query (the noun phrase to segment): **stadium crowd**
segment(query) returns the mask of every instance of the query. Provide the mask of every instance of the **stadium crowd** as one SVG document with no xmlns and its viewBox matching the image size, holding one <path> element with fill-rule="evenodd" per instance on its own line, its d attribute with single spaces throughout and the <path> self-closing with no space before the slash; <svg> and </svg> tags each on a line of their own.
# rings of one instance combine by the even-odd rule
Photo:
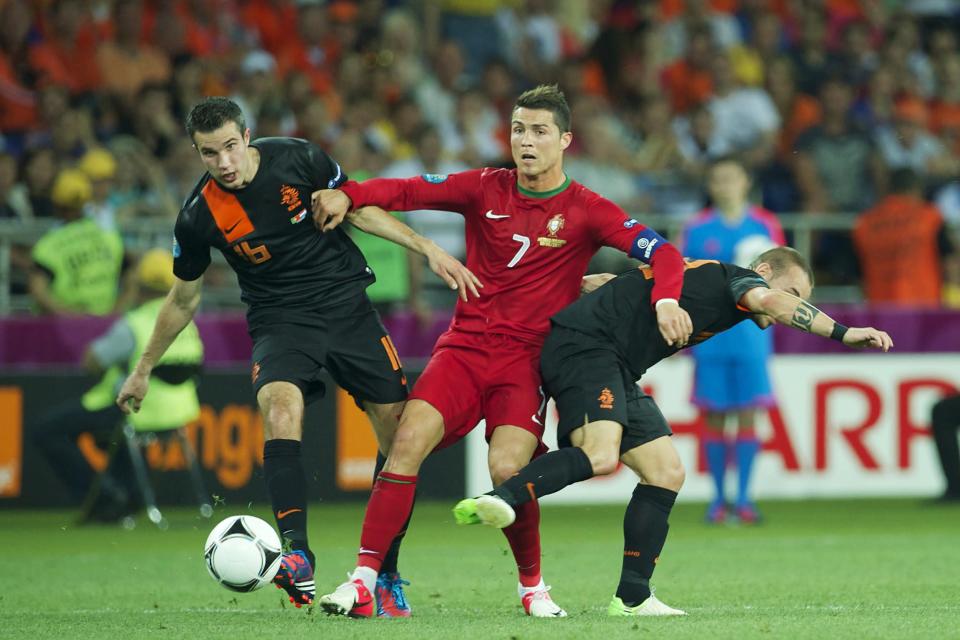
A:
<svg viewBox="0 0 960 640">
<path fill-rule="evenodd" d="M 229 95 L 242 106 L 254 137 L 286 135 L 305 137 L 326 149 L 355 178 L 441 173 L 507 163 L 510 110 L 517 93 L 538 83 L 557 82 L 572 105 L 574 140 L 565 166 L 569 175 L 639 216 L 647 212 L 687 218 L 708 204 L 703 178 L 710 161 L 733 154 L 753 173 L 754 200 L 775 213 L 875 214 L 865 230 L 819 234 L 814 257 L 820 283 L 851 283 L 863 276 L 868 300 L 960 306 L 960 260 L 948 233 L 960 226 L 960 11 L 951 1 L 841 0 L 429 0 L 422 2 L 379 0 L 0 0 L 0 217 L 27 222 L 79 208 L 105 232 L 124 234 L 125 222 L 143 218 L 173 222 L 200 169 L 181 123 L 190 107 L 205 95 Z M 890 278 L 890 271 L 869 266 L 869 256 L 890 255 L 905 236 L 930 246 L 928 266 L 911 274 L 930 286 L 877 288 L 871 278 Z M 408 270 L 418 267 L 375 243 L 363 251 L 393 267 L 378 270 L 381 302 L 408 303 Z M 443 214 L 413 213 L 406 220 L 455 256 L 463 256 L 462 218 Z M 24 286 L 38 265 L 30 247 L 20 247 L 12 253 L 13 286 Z M 127 239 L 127 252 L 146 250 Z"/>
</svg>

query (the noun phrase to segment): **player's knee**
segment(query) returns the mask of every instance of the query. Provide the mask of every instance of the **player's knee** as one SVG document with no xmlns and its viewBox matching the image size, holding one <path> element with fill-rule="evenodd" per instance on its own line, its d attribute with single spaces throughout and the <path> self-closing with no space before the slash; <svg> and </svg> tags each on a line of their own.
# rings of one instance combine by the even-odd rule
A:
<svg viewBox="0 0 960 640">
<path fill-rule="evenodd" d="M 502 483 L 515 475 L 519 472 L 523 465 L 516 461 L 510 460 L 497 460 L 489 462 L 489 470 L 491 479 L 494 485 L 498 485 Z"/>
<path fill-rule="evenodd" d="M 602 448 L 585 451 L 590 461 L 594 475 L 608 475 L 615 472 L 618 468 L 619 454 L 615 448 L 604 447 Z"/>
<path fill-rule="evenodd" d="M 300 425 L 296 412 L 289 407 L 282 403 L 272 403 L 262 410 L 264 422 L 264 435 L 266 440 L 275 439 L 287 439 L 300 440 Z"/>
<path fill-rule="evenodd" d="M 395 434 L 389 450 L 389 460 L 395 463 L 420 463 L 425 458 L 432 446 L 427 436 L 422 431 L 407 424 L 402 423 Z"/>
<path fill-rule="evenodd" d="M 649 477 L 646 479 L 648 483 L 657 486 L 679 492 L 683 485 L 685 480 L 685 469 L 680 461 L 676 461 L 661 467 Z"/>
</svg>

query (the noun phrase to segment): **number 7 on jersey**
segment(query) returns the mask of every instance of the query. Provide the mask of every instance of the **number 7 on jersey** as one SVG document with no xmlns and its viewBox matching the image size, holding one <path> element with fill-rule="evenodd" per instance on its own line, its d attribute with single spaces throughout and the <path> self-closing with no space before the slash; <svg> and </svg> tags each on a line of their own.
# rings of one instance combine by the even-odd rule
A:
<svg viewBox="0 0 960 640">
<path fill-rule="evenodd" d="M 517 252 L 507 264 L 507 268 L 514 268 L 529 248 L 531 243 L 528 236 L 517 234 L 513 234 L 512 239 L 520 243 L 521 245 Z"/>
</svg>

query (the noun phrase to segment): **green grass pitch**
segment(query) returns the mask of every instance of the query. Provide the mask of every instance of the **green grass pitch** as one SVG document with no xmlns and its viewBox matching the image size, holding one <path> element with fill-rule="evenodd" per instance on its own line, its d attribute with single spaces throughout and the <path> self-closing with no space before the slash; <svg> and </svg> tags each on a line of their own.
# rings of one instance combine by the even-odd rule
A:
<svg viewBox="0 0 960 640">
<path fill-rule="evenodd" d="M 485 527 L 455 527 L 447 504 L 419 504 L 400 562 L 415 616 L 409 620 L 355 620 L 328 618 L 318 611 L 293 609 L 272 586 L 250 594 L 233 594 L 215 584 L 205 572 L 201 547 L 213 523 L 224 516 L 247 511 L 269 520 L 267 510 L 230 505 L 218 509 L 212 520 L 202 520 L 187 510 L 168 510 L 171 528 L 162 532 L 142 520 L 134 531 L 102 526 L 76 527 L 66 512 L 0 512 L 0 638 L 113 638 L 390 638 L 472 638 L 514 640 L 577 638 L 669 638 L 960 638 L 960 507 L 936 507 L 904 500 L 763 503 L 766 523 L 756 528 L 708 527 L 701 523 L 703 505 L 678 505 L 671 519 L 671 533 L 653 581 L 659 597 L 670 605 L 686 609 L 690 615 L 681 619 L 610 619 L 603 615 L 618 580 L 622 509 L 618 507 L 543 507 L 544 569 L 555 599 L 570 612 L 568 619 L 536 620 L 523 616 L 515 591 L 516 579 L 505 540 L 499 532 Z M 312 543 L 318 556 L 318 593 L 325 593 L 341 582 L 352 565 L 362 514 L 361 505 L 313 505 L 310 515 Z"/>
</svg>

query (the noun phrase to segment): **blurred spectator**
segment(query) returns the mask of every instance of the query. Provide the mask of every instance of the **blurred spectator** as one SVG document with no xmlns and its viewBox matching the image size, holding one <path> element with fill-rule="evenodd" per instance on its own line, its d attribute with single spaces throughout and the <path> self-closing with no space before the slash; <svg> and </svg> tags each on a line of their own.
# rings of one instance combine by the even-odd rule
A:
<svg viewBox="0 0 960 640">
<path fill-rule="evenodd" d="M 917 79 L 917 83 L 921 90 L 921 96 L 930 97 L 935 89 L 935 81 L 933 67 L 929 58 L 922 48 L 920 31 L 916 19 L 905 13 L 901 13 L 894 16 L 891 21 L 890 32 L 884 44 L 886 48 L 894 47 L 898 55 L 902 57 L 904 64 Z"/>
<path fill-rule="evenodd" d="M 902 99 L 895 107 L 893 125 L 881 128 L 876 134 L 879 151 L 888 169 L 911 168 L 925 183 L 929 179 L 946 179 L 960 175 L 960 161 L 946 150 L 938 140 L 926 130 L 927 110 L 923 102 L 917 99 Z"/>
<path fill-rule="evenodd" d="M 110 152 L 101 148 L 90 149 L 81 159 L 78 167 L 87 177 L 90 181 L 92 186 L 92 197 L 85 207 L 84 213 L 86 217 L 92 219 L 104 230 L 117 230 L 117 219 L 116 204 L 113 198 L 113 180 L 116 173 L 116 160 Z"/>
<path fill-rule="evenodd" d="M 763 88 L 738 87 L 729 58 L 724 54 L 716 54 L 713 59 L 711 67 L 713 94 L 708 103 L 715 125 L 715 135 L 734 153 L 738 155 L 750 170 L 765 164 L 773 157 L 777 135 L 781 124 L 777 110 L 769 96 Z"/>
<path fill-rule="evenodd" d="M 857 87 L 864 84 L 878 64 L 877 56 L 871 42 L 870 26 L 866 21 L 856 20 L 847 24 L 843 29 L 842 44 L 838 62 L 847 80 Z M 904 60 L 908 54 L 909 49 L 905 49 L 903 55 Z"/>
<path fill-rule="evenodd" d="M 89 345 L 84 357 L 84 367 L 89 373 L 101 376 L 99 382 L 79 398 L 70 400 L 47 412 L 32 430 L 32 440 L 78 504 L 88 495 L 96 476 L 77 446 L 78 438 L 84 433 L 90 433 L 98 443 L 116 451 L 107 470 L 101 477 L 97 502 L 89 507 L 85 517 L 93 521 L 112 522 L 132 513 L 140 503 L 125 444 L 110 441 L 117 436 L 124 417 L 114 400 L 127 370 L 134 365 L 146 346 L 161 306 L 173 281 L 172 256 L 165 250 L 156 249 L 145 254 L 136 269 L 137 307 L 114 322 L 110 329 Z M 200 411 L 195 379 L 202 361 L 203 348 L 196 325 L 191 323 L 180 333 L 152 373 L 151 392 L 144 400 L 139 412 L 128 418 L 134 427 L 148 430 L 163 426 L 184 425 L 197 417 Z"/>
<path fill-rule="evenodd" d="M 728 459 L 735 459 L 738 470 L 738 490 L 733 514 L 743 523 L 752 524 L 758 521 L 759 513 L 748 491 L 755 457 L 761 448 L 754 430 L 757 410 L 775 404 L 767 364 L 773 350 L 772 333 L 763 331 L 752 322 L 745 321 L 722 334 L 692 348 L 695 368 L 692 401 L 704 413 L 706 430 L 704 436 L 707 465 L 715 486 L 715 497 L 708 507 L 706 518 L 709 523 L 723 523 L 729 516 L 724 486 Z M 767 249 L 784 244 L 783 230 L 773 213 L 749 203 L 750 179 L 743 163 L 732 157 L 718 159 L 708 170 L 707 188 L 714 206 L 701 212 L 684 227 L 681 251 L 690 258 L 717 260 L 748 267 L 754 258 Z M 725 431 L 731 422 L 735 424 L 736 435 L 731 443 Z"/>
<path fill-rule="evenodd" d="M 960 503 L 960 445 L 958 445 L 958 430 L 960 430 L 960 395 L 952 395 L 942 399 L 935 404 L 931 412 L 931 428 L 939 460 L 941 464 L 946 484 L 944 492 L 937 500 L 946 503 Z"/>
<path fill-rule="evenodd" d="M 23 170 L 23 182 L 26 186 L 30 207 L 34 217 L 42 218 L 54 216 L 54 207 L 51 198 L 51 191 L 58 172 L 58 165 L 57 158 L 51 148 L 36 148 L 26 154 L 22 162 Z"/>
<path fill-rule="evenodd" d="M 403 98 L 390 106 L 389 113 L 375 122 L 368 130 L 368 134 L 375 147 L 381 152 L 393 160 L 402 160 L 411 157 L 415 152 L 416 137 L 419 130 L 424 124 L 424 114 L 416 101 L 410 98 Z"/>
<path fill-rule="evenodd" d="M 67 110 L 53 126 L 51 131 L 50 144 L 58 157 L 68 159 L 79 159 L 87 149 L 97 144 L 93 128 L 92 118 L 89 110 L 81 108 L 73 108 Z"/>
<path fill-rule="evenodd" d="M 880 158 L 869 135 L 854 124 L 851 119 L 852 87 L 842 79 L 833 78 L 824 83 L 821 93 L 822 122 L 811 128 L 798 139 L 795 161 L 796 179 L 804 200 L 803 207 L 805 211 L 816 213 L 861 211 L 869 206 L 885 183 L 885 172 Z"/>
<path fill-rule="evenodd" d="M 496 15 L 501 43 L 509 63 L 528 82 L 535 85 L 555 80 L 557 69 L 563 58 L 563 42 L 564 36 L 559 22 L 550 10 L 552 3 L 548 0 L 520 0 L 516 8 L 502 7 Z"/>
<path fill-rule="evenodd" d="M 421 28 L 413 14 L 407 9 L 396 8 L 388 12 L 382 19 L 381 50 L 380 55 L 388 56 L 391 61 L 391 74 L 400 92 L 406 94 L 413 90 L 418 80 L 425 74 L 422 37 Z M 341 64 L 341 78 L 346 70 Z"/>
<path fill-rule="evenodd" d="M 695 26 L 689 34 L 689 40 L 684 57 L 674 61 L 662 71 L 662 82 L 669 96 L 673 110 L 683 114 L 696 105 L 708 99 L 712 91 L 712 81 L 710 73 L 710 62 L 716 50 L 710 29 Z"/>
<path fill-rule="evenodd" d="M 314 92 L 319 95 L 329 94 L 333 88 L 333 73 L 336 68 L 341 53 L 337 43 L 331 32 L 328 17 L 328 9 L 322 2 L 301 0 L 297 2 L 298 10 L 295 29 L 284 34 L 283 43 L 276 53 L 278 71 L 282 77 L 295 70 L 305 74 L 310 80 Z"/>
<path fill-rule="evenodd" d="M 296 31 L 298 18 L 297 3 L 290 0 L 249 0 L 243 5 L 240 16 L 242 22 L 248 30 L 252 32 L 263 47 L 276 56 L 285 45 L 291 33 Z"/>
<path fill-rule="evenodd" d="M 822 8 L 817 8 L 814 3 L 808 8 L 804 9 L 800 19 L 801 28 L 799 45 L 793 50 L 793 60 L 797 85 L 801 92 L 811 95 L 818 95 L 820 91 L 820 86 L 832 70 L 836 70 L 838 62 L 827 46 L 827 30 L 826 17 Z"/>
<path fill-rule="evenodd" d="M 466 81 L 463 51 L 457 42 L 448 40 L 441 43 L 434 61 L 434 73 L 424 76 L 416 86 L 415 97 L 426 121 L 438 129 L 445 144 L 445 151 L 456 153 L 457 149 L 447 146 L 447 140 L 456 140 L 458 93 L 466 88 Z"/>
<path fill-rule="evenodd" d="M 922 188 L 918 175 L 908 167 L 895 170 L 891 177 L 891 193 L 877 204 L 859 217 L 853 230 L 853 239 L 860 262 L 866 299 L 870 302 L 909 305 L 939 306 L 943 291 L 945 263 L 957 261 L 960 257 L 948 234 L 941 215 L 937 208 L 922 198 Z"/>
<path fill-rule="evenodd" d="M 703 196 L 698 179 L 692 178 L 675 129 L 671 124 L 670 106 L 665 97 L 656 93 L 650 96 L 635 108 L 627 112 L 629 129 L 639 134 L 626 165 L 638 174 L 637 179 L 644 196 L 643 206 L 652 211 L 664 214 L 687 214 L 703 205 Z"/>
<path fill-rule="evenodd" d="M 711 35 L 713 42 L 723 50 L 727 50 L 741 43 L 740 29 L 734 17 L 727 13 L 714 11 L 707 0 L 684 0 L 682 14 L 668 21 L 663 27 L 666 56 L 668 60 L 676 59 L 688 50 L 695 30 L 707 29 Z"/>
<path fill-rule="evenodd" d="M 766 75 L 765 66 L 780 55 L 783 37 L 780 19 L 774 12 L 764 12 L 754 16 L 749 44 L 732 47 L 729 54 L 736 79 L 745 86 L 763 86 Z"/>
<path fill-rule="evenodd" d="M 590 117 L 582 126 L 582 153 L 569 156 L 564 163 L 564 169 L 568 176 L 628 211 L 636 211 L 643 206 L 642 192 L 632 172 L 622 167 L 628 160 L 629 153 L 617 136 L 612 118 L 606 114 Z"/>
<path fill-rule="evenodd" d="M 871 130 L 890 124 L 893 120 L 895 100 L 897 92 L 895 72 L 886 64 L 876 67 L 870 76 L 864 94 L 856 102 L 853 108 L 853 117 L 861 127 Z"/>
<path fill-rule="evenodd" d="M 10 154 L 0 152 L 0 220 L 7 219 L 19 220 L 25 222 L 32 218 L 33 214 L 26 187 L 18 181 L 18 168 L 16 158 Z"/>
<path fill-rule="evenodd" d="M 128 107 L 145 85 L 166 83 L 171 77 L 170 60 L 159 49 L 142 41 L 143 25 L 142 5 L 140 0 L 116 0 L 113 6 L 112 13 L 114 27 L 113 38 L 100 44 L 96 55 L 103 81 L 103 89 L 118 96 Z"/>
<path fill-rule="evenodd" d="M 766 61 L 766 89 L 777 111 L 782 124 L 776 142 L 776 152 L 773 159 L 765 166 L 757 170 L 758 182 L 763 192 L 763 201 L 766 206 L 778 212 L 794 212 L 800 209 L 800 197 L 795 183 L 792 169 L 795 145 L 799 135 L 820 121 L 820 106 L 815 98 L 799 92 L 794 81 L 792 62 L 785 55 Z"/>
<path fill-rule="evenodd" d="M 24 0 L 10 0 L 0 5 L 0 131 L 5 133 L 24 131 L 32 126 L 36 119 L 36 93 L 27 80 L 31 77 L 28 58 L 28 39 L 31 28 L 31 14 L 29 4 Z"/>
<path fill-rule="evenodd" d="M 254 50 L 245 55 L 240 65 L 240 76 L 235 84 L 236 90 L 231 97 L 241 108 L 247 118 L 247 124 L 251 131 L 251 137 L 260 137 L 260 133 L 257 127 L 257 120 L 262 110 L 270 108 L 268 104 L 283 109 L 283 102 L 276 72 L 276 62 L 272 55 L 262 50 Z"/>
<path fill-rule="evenodd" d="M 694 176 L 701 177 L 705 172 L 707 165 L 718 158 L 734 152 L 729 141 L 721 137 L 717 131 L 714 116 L 708 105 L 704 103 L 693 109 L 687 117 L 679 117 L 674 120 L 673 127 L 676 134 L 680 151 L 684 158 L 686 165 L 686 170 Z"/>
<path fill-rule="evenodd" d="M 42 39 L 31 46 L 30 61 L 40 83 L 50 83 L 68 88 L 71 94 L 75 95 L 93 91 L 101 87 L 102 79 L 96 56 L 96 36 L 86 5 L 80 0 L 60 0 L 52 4 L 49 15 L 45 16 Z"/>
<path fill-rule="evenodd" d="M 171 95 L 171 108 L 178 121 L 184 121 L 190 107 L 200 101 L 205 96 L 204 81 L 205 73 L 203 63 L 199 60 L 195 59 L 184 62 L 173 69 L 172 81 L 169 88 Z"/>
<path fill-rule="evenodd" d="M 504 131 L 509 131 L 508 120 L 502 119 L 494 106 L 481 91 L 471 90 L 462 93 L 459 99 L 457 114 L 458 136 L 461 148 L 453 154 L 460 158 L 467 165 L 485 165 L 498 164 L 509 156 L 508 141 L 504 140 Z M 448 143 L 447 148 L 455 146 Z"/>
<path fill-rule="evenodd" d="M 496 19 L 496 13 L 505 5 L 501 0 L 442 0 L 438 2 L 426 3 L 427 11 L 439 6 L 443 9 L 439 19 L 439 33 L 434 25 L 438 18 L 428 12 L 425 22 L 428 26 L 426 36 L 428 56 L 436 58 L 441 57 L 445 54 L 443 45 L 435 46 L 441 39 L 456 43 L 470 54 L 463 63 L 463 72 L 470 81 L 477 80 L 488 62 L 493 59 L 502 56 L 505 49 Z"/>
<path fill-rule="evenodd" d="M 118 286 L 123 257 L 122 242 L 118 234 L 101 229 L 94 221 L 83 217 L 83 209 L 92 197 L 92 186 L 84 173 L 74 169 L 65 169 L 58 175 L 53 186 L 52 197 L 57 216 L 64 224 L 50 231 L 38 240 L 32 251 L 34 267 L 29 279 L 29 290 L 40 312 L 50 314 L 86 313 L 104 316 L 112 312 L 118 295 Z"/>
<path fill-rule="evenodd" d="M 465 171 L 470 168 L 459 160 L 445 160 L 439 130 L 429 125 L 424 125 L 419 131 L 417 137 L 417 154 L 391 164 L 382 172 L 381 177 L 390 178 L 404 178 L 427 174 L 445 175 Z M 445 211 L 419 210 L 408 212 L 405 219 L 408 225 L 420 234 L 431 239 L 452 256 L 464 261 L 466 252 L 465 237 L 465 223 L 462 216 Z M 452 309 L 456 300 L 444 282 L 431 271 L 423 268 L 423 261 L 415 256 L 410 266 L 411 280 L 411 307 L 423 322 L 430 317 L 430 309 Z"/>
<path fill-rule="evenodd" d="M 180 124 L 173 118 L 172 107 L 172 98 L 166 87 L 161 85 L 145 85 L 139 92 L 131 115 L 130 132 L 146 147 L 150 154 L 161 157 L 165 156 L 173 142 L 180 135 Z"/>
<path fill-rule="evenodd" d="M 930 126 L 933 132 L 940 137 L 942 142 L 955 154 L 960 155 L 960 54 L 953 54 L 943 60 L 938 68 L 937 94 L 931 105 L 930 118 Z"/>
<path fill-rule="evenodd" d="M 632 156 L 631 169 L 640 173 L 655 173 L 680 170 L 684 162 L 676 135 L 671 126 L 670 105 L 662 95 L 656 94 L 648 97 L 628 112 L 636 117 L 629 122 L 634 130 L 639 136 L 637 146 Z"/>
</svg>

